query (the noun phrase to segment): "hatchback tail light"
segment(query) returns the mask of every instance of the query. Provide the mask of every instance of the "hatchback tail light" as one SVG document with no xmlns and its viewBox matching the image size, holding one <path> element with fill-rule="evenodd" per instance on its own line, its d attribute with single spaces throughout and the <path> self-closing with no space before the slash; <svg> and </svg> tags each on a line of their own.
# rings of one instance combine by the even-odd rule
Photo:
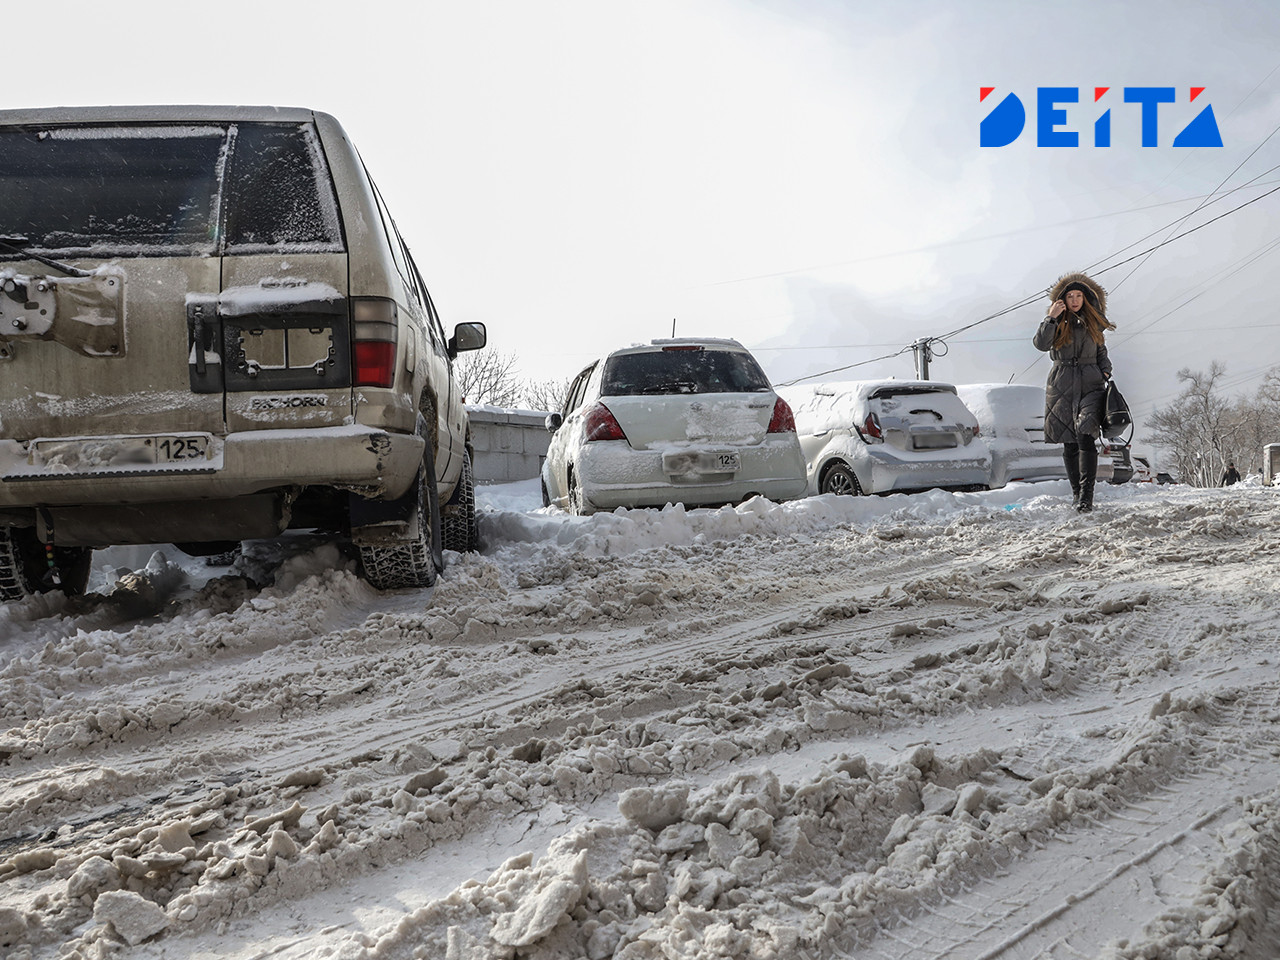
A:
<svg viewBox="0 0 1280 960">
<path fill-rule="evenodd" d="M 394 301 L 381 298 L 352 298 L 353 332 L 352 355 L 354 385 L 390 388 L 394 381 L 398 334 L 397 309 Z"/>
<path fill-rule="evenodd" d="M 883 434 L 878 419 L 874 413 L 869 413 L 862 426 L 862 432 L 864 439 L 871 439 L 883 441 Z"/>
<path fill-rule="evenodd" d="M 586 441 L 611 440 L 627 440 L 626 436 L 620 425 L 612 413 L 603 403 L 598 402 L 586 411 L 584 418 L 585 434 Z"/>
<path fill-rule="evenodd" d="M 790 407 L 784 399 L 777 397 L 770 422 L 767 429 L 767 433 L 772 433 L 796 432 L 796 426 L 793 413 Z"/>
</svg>

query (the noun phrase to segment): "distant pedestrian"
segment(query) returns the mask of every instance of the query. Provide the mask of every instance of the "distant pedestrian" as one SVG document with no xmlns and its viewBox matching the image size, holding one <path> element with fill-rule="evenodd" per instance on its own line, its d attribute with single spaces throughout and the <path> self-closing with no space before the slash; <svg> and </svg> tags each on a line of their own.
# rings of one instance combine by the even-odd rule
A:
<svg viewBox="0 0 1280 960">
<path fill-rule="evenodd" d="M 1224 487 L 1232 485 L 1238 482 L 1242 479 L 1240 474 L 1233 462 L 1228 461 L 1226 469 L 1221 479 L 1220 486 Z"/>
<path fill-rule="evenodd" d="M 1106 317 L 1106 290 L 1082 272 L 1073 272 L 1061 276 L 1049 291 L 1050 306 L 1032 341 L 1038 350 L 1049 352 L 1053 361 L 1046 387 L 1045 441 L 1063 444 L 1063 460 L 1072 487 L 1074 509 L 1089 513 L 1093 508 L 1105 383 L 1113 370 L 1105 343 L 1105 331 L 1116 328 Z"/>
</svg>

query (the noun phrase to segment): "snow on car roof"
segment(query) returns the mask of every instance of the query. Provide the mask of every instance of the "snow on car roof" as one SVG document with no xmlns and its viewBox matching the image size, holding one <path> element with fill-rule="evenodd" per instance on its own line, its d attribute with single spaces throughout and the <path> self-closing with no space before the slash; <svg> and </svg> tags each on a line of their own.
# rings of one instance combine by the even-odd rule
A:
<svg viewBox="0 0 1280 960">
<path fill-rule="evenodd" d="M 958 395 L 977 418 L 984 433 L 1024 437 L 1026 429 L 1042 429 L 1045 412 L 1045 391 L 1042 386 L 1023 384 L 982 383 L 957 385 Z"/>
<path fill-rule="evenodd" d="M 848 395 L 859 400 L 866 399 L 881 391 L 896 390 L 915 392 L 925 392 L 930 391 L 956 393 L 955 385 L 940 381 L 906 380 L 894 378 L 885 378 L 876 380 L 838 381 L 825 382 L 812 385 L 812 390 L 815 395 L 828 396 Z"/>
</svg>

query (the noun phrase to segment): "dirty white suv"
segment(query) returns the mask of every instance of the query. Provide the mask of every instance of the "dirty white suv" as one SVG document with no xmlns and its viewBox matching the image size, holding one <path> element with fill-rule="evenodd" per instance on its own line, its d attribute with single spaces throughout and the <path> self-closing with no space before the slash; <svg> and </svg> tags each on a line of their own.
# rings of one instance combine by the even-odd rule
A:
<svg viewBox="0 0 1280 960">
<path fill-rule="evenodd" d="M 451 370 L 454 355 L 486 344 L 483 324 L 461 324 L 447 337 L 417 269 L 360 157 L 335 118 L 306 109 L 230 107 L 112 107 L 0 111 L 0 598 L 10 600 L 57 588 L 74 595 L 85 588 L 93 547 L 169 541 L 196 555 L 225 551 L 241 540 L 274 536 L 289 528 L 318 528 L 352 538 L 371 583 L 382 588 L 430 585 L 442 565 L 442 547 L 473 550 L 476 538 L 467 417 Z"/>
</svg>

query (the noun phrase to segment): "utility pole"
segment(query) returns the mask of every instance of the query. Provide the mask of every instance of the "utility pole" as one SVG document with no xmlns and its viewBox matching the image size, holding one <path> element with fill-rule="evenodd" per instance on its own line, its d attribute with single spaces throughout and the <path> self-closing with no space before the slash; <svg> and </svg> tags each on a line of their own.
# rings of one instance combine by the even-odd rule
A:
<svg viewBox="0 0 1280 960">
<path fill-rule="evenodd" d="M 929 380 L 929 365 L 932 355 L 929 338 L 922 338 L 915 341 L 912 345 L 917 379 L 925 381 Z"/>
<path fill-rule="evenodd" d="M 672 325 L 672 333 L 671 335 L 672 339 L 675 339 L 676 331 L 676 318 L 673 318 Z"/>
</svg>

